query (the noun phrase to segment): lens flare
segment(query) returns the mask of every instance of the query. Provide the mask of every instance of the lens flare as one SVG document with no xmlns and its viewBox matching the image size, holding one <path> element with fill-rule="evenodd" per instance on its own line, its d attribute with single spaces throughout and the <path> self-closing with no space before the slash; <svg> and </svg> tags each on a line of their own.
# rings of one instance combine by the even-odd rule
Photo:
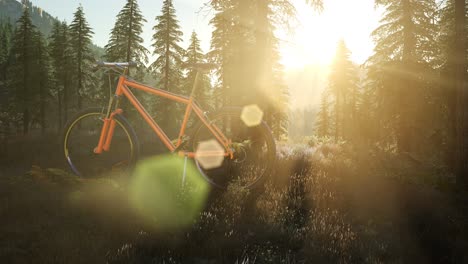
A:
<svg viewBox="0 0 468 264">
<path fill-rule="evenodd" d="M 197 150 L 195 154 L 196 159 L 204 169 L 212 169 L 220 167 L 222 165 L 224 158 L 224 148 L 214 139 L 210 139 L 212 140 L 203 141 L 198 144 Z"/>
<path fill-rule="evenodd" d="M 264 113 L 263 112 L 258 105 L 254 104 L 246 106 L 242 109 L 241 118 L 244 123 L 249 127 L 259 126 L 262 121 Z"/>
<path fill-rule="evenodd" d="M 172 155 L 167 156 L 160 156 L 147 159 L 138 163 L 129 187 L 130 202 L 132 205 L 149 224 L 157 230 L 177 229 L 189 226 L 195 222 L 205 203 L 209 190 L 209 185 L 200 174 L 192 162 L 185 163 L 183 158 Z M 186 165 L 184 182 L 183 184 L 184 170 L 184 165 Z"/>
</svg>

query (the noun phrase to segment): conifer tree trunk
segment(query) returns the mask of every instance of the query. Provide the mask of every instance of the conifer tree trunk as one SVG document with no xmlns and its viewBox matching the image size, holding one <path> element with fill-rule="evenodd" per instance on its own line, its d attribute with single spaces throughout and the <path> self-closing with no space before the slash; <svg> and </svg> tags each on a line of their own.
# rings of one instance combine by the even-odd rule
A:
<svg viewBox="0 0 468 264">
<path fill-rule="evenodd" d="M 467 101 L 468 93 L 466 83 L 467 70 L 466 65 L 465 27 L 466 23 L 465 12 L 465 0 L 455 0 L 455 34 L 456 36 L 454 53 L 456 54 L 455 68 L 456 74 L 457 107 L 457 114 L 456 118 L 457 122 L 456 129 L 457 135 L 456 139 L 457 143 L 456 150 L 456 169 L 457 181 L 466 188 L 468 187 L 468 159 L 467 161 L 468 147 L 467 131 L 468 125 L 468 117 L 466 108 L 468 107 Z"/>
<path fill-rule="evenodd" d="M 63 116 L 65 121 L 68 121 L 68 112 L 69 106 L 68 101 L 69 103 L 68 97 L 69 99 L 69 94 L 68 90 L 69 90 L 68 84 L 66 84 L 65 86 L 64 84 L 63 97 L 63 102 L 64 106 L 63 107 L 64 111 Z"/>
<path fill-rule="evenodd" d="M 81 110 L 82 106 L 81 94 L 82 86 L 82 57 L 81 48 L 78 52 L 78 57 L 77 55 L 78 61 L 78 77 L 77 75 L 78 80 L 78 84 L 76 92 L 77 94 L 77 106 L 78 110 Z M 79 47 L 82 47 L 83 44 L 81 42 L 81 33 L 80 31 L 79 42 Z"/>
<path fill-rule="evenodd" d="M 45 102 L 45 86 L 44 88 L 42 84 L 40 87 L 40 119 L 41 133 L 44 134 L 45 134 L 46 125 L 46 121 Z"/>
<path fill-rule="evenodd" d="M 23 49 L 24 54 L 23 65 L 24 69 L 23 82 L 23 91 L 22 89 L 23 97 L 23 130 L 23 134 L 28 134 L 29 130 L 30 117 L 29 106 L 30 102 L 29 97 L 29 79 L 30 75 L 29 64 L 30 57 L 29 55 L 29 51 L 26 45 L 24 45 L 24 51 Z M 27 43 L 28 38 L 26 34 L 25 33 L 23 39 L 23 43 Z"/>
<path fill-rule="evenodd" d="M 63 125 L 62 120 L 62 94 L 60 90 L 59 90 L 57 94 L 57 114 L 58 120 L 57 118 L 58 126 L 58 131 L 60 131 L 61 130 Z"/>
<path fill-rule="evenodd" d="M 406 73 L 401 75 L 398 91 L 398 99 L 399 107 L 398 124 L 399 122 L 397 140 L 398 150 L 406 152 L 410 151 L 409 140 L 410 133 L 409 122 L 411 117 L 409 114 L 409 100 L 412 94 L 411 90 L 414 89 L 411 73 L 412 71 L 411 63 L 412 65 L 412 51 L 414 43 L 412 37 L 412 24 L 410 6 L 409 0 L 404 0 L 403 3 L 403 45 L 402 66 L 405 67 Z"/>
</svg>

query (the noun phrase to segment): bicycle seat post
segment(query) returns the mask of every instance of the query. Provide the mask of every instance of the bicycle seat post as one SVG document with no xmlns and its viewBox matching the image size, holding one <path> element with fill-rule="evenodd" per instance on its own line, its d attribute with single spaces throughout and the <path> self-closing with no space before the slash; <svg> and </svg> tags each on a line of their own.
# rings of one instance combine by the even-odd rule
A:
<svg viewBox="0 0 468 264">
<path fill-rule="evenodd" d="M 193 86 L 190 96 L 190 97 L 192 100 L 195 95 L 195 92 L 197 88 L 199 76 L 200 74 L 200 70 L 197 69 L 197 70 Z"/>
</svg>

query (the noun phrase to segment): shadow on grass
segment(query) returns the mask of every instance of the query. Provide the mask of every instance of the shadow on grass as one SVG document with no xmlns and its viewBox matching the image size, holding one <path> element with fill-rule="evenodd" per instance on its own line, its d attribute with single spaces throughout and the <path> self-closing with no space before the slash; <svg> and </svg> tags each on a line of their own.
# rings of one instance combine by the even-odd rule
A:
<svg viewBox="0 0 468 264">
<path fill-rule="evenodd" d="M 114 179 L 79 179 L 60 170 L 34 167 L 24 176 L 1 175 L 1 190 L 0 232 L 1 236 L 0 257 L 6 263 L 36 262 L 53 263 L 299 263 L 462 263 L 466 260 L 466 216 L 454 204 L 449 195 L 427 186 L 404 183 L 382 176 L 382 165 L 369 156 L 358 157 L 343 145 L 324 144 L 313 146 L 279 146 L 277 167 L 261 190 L 248 191 L 233 185 L 223 192 L 213 190 L 209 196 L 204 209 L 190 226 L 183 229 L 157 230 L 148 225 L 130 205 L 126 185 Z M 409 169 L 403 177 L 412 177 Z"/>
</svg>

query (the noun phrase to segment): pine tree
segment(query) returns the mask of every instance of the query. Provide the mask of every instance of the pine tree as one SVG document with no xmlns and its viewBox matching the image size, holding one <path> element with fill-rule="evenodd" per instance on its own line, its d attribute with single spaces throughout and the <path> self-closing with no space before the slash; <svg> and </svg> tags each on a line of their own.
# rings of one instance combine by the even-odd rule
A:
<svg viewBox="0 0 468 264">
<path fill-rule="evenodd" d="M 287 135 L 288 117 L 288 105 L 289 93 L 283 79 L 283 66 L 279 63 L 280 59 L 278 48 L 278 41 L 274 34 L 276 27 L 286 25 L 291 18 L 295 16 L 295 10 L 289 1 L 255 0 L 254 30 L 253 35 L 255 39 L 253 49 L 255 57 L 253 68 L 255 88 L 260 98 L 265 98 L 265 100 L 257 100 L 257 102 L 265 111 L 265 120 L 269 123 L 276 138 L 279 139 L 283 136 Z"/>
<path fill-rule="evenodd" d="M 61 23 L 57 21 L 54 24 L 49 41 L 49 52 L 51 61 L 54 86 L 54 92 L 57 99 L 57 113 L 58 129 L 61 129 L 63 125 L 63 120 L 68 120 L 69 101 L 70 79 L 71 75 L 70 72 L 73 71 L 71 62 L 70 51 L 70 46 L 68 32 L 68 26 L 65 21 Z"/>
<path fill-rule="evenodd" d="M 212 104 L 210 100 L 210 94 L 211 86 L 209 78 L 205 73 L 200 72 L 196 90 L 194 95 L 197 102 L 201 105 L 203 109 L 210 109 Z M 200 47 L 200 42 L 195 31 L 191 35 L 189 46 L 185 54 L 185 62 L 188 64 L 202 63 L 205 62 L 205 56 L 202 51 Z M 188 67 L 186 76 L 184 82 L 184 93 L 188 94 L 191 90 L 195 82 L 195 78 L 198 70 Z"/>
<path fill-rule="evenodd" d="M 11 42 L 13 31 L 12 26 L 9 21 L 4 22 L 0 20 L 0 82 L 4 82 L 6 79 L 7 68 L 11 46 Z"/>
<path fill-rule="evenodd" d="M 456 0 L 445 0 L 440 11 L 440 32 L 439 43 L 441 50 L 439 60 L 441 65 L 440 70 L 440 85 L 442 97 L 439 109 L 439 116 L 441 112 L 443 121 L 439 125 L 442 130 L 446 131 L 445 135 L 445 148 L 443 149 L 448 166 L 452 172 L 456 173 L 457 165 L 457 151 L 453 151 L 460 144 L 457 140 L 457 113 L 459 113 L 457 108 L 458 100 L 460 95 L 457 88 L 457 67 L 460 63 L 459 59 L 463 58 L 456 49 L 456 43 L 461 40 L 456 31 Z M 466 48 L 466 44 L 468 41 L 468 36 L 464 39 Z M 465 32 L 468 25 L 465 22 Z"/>
<path fill-rule="evenodd" d="M 457 93 L 457 113 L 456 140 L 457 144 L 456 155 L 456 173 L 457 179 L 464 188 L 468 190 L 468 166 L 466 160 L 466 156 L 468 153 L 468 141 L 466 138 L 468 134 L 468 111 L 466 110 L 468 103 L 468 90 L 466 82 L 467 77 L 467 46 L 466 35 L 467 31 L 466 14 L 466 2 L 462 0 L 455 0 L 455 34 L 457 38 L 454 44 L 453 53 L 457 59 L 453 61 L 455 68 L 455 76 L 456 82 L 454 87 Z"/>
<path fill-rule="evenodd" d="M 363 78 L 360 82 L 360 87 L 361 91 L 358 96 L 356 102 L 356 125 L 359 129 L 356 129 L 357 136 L 356 138 L 360 143 L 364 143 L 368 145 L 372 144 L 378 141 L 378 137 L 377 134 L 379 123 L 376 116 L 379 111 L 377 107 L 382 104 L 379 102 L 379 98 L 375 95 L 375 91 L 373 84 L 369 82 L 368 78 Z"/>
<path fill-rule="evenodd" d="M 425 94 L 424 88 L 427 83 L 426 77 L 431 75 L 426 71 L 431 67 L 431 63 L 436 57 L 434 48 L 436 27 L 433 17 L 436 12 L 436 5 L 434 0 L 425 1 L 411 0 L 376 0 L 376 4 L 386 8 L 381 24 L 372 34 L 376 42 L 375 53 L 369 60 L 371 65 L 370 74 L 376 88 L 380 90 L 377 96 L 383 96 L 386 104 L 382 107 L 387 114 L 386 123 L 391 125 L 395 132 L 397 146 L 400 151 L 413 151 L 416 139 L 423 137 L 416 137 L 416 127 L 421 125 L 421 107 L 426 107 L 423 99 Z"/>
<path fill-rule="evenodd" d="M 73 67 L 75 66 L 73 56 L 71 41 L 70 31 L 69 27 L 65 21 L 62 24 L 62 37 L 64 52 L 63 58 L 64 62 L 62 65 L 63 69 L 62 81 L 63 87 L 63 93 L 64 113 L 63 120 L 68 120 L 68 112 L 71 106 L 71 102 L 72 94 L 74 70 Z"/>
<path fill-rule="evenodd" d="M 81 110 L 83 102 L 84 95 L 93 96 L 89 93 L 96 91 L 92 91 L 93 76 L 91 70 L 92 66 L 95 61 L 92 54 L 91 47 L 92 42 L 91 39 L 93 32 L 85 18 L 82 6 L 80 5 L 74 14 L 74 18 L 69 27 L 70 40 L 71 46 L 71 53 L 75 64 L 76 62 L 76 67 L 74 71 L 74 80 L 76 89 L 75 90 L 77 98 L 77 108 Z"/>
<path fill-rule="evenodd" d="M 4 28 L 4 25 L 1 20 L 0 23 L 0 72 L 0 80 L 3 80 L 5 75 L 4 74 L 3 69 L 5 64 L 6 64 L 8 53 L 7 41 L 8 41 L 7 35 Z"/>
<path fill-rule="evenodd" d="M 161 14 L 155 18 L 157 23 L 153 28 L 154 31 L 152 48 L 154 48 L 153 54 L 157 56 L 156 60 L 152 63 L 151 68 L 161 74 L 160 75 L 159 84 L 162 89 L 173 92 L 179 92 L 182 84 L 182 77 L 181 66 L 183 59 L 184 50 L 179 45 L 182 39 L 182 32 L 180 29 L 179 23 L 176 17 L 175 11 L 172 0 L 164 0 Z M 175 108 L 166 101 L 162 101 L 158 108 L 162 109 L 166 109 L 167 112 L 162 121 L 161 121 L 167 129 L 169 131 L 174 131 L 175 127 L 171 126 L 170 124 L 175 112 Z"/>
<path fill-rule="evenodd" d="M 217 82 L 215 93 L 222 105 L 238 105 L 257 104 L 264 112 L 265 120 L 272 126 L 274 134 L 278 138 L 286 133 L 288 116 L 287 109 L 288 91 L 282 80 L 282 68 L 279 62 L 279 57 L 277 48 L 278 42 L 274 34 L 276 26 L 285 26 L 294 14 L 294 8 L 289 1 L 281 1 L 259 0 L 252 1 L 246 0 L 237 1 L 231 0 L 221 0 L 219 1 L 211 1 L 211 5 L 216 12 L 214 17 L 210 22 L 214 29 L 211 44 L 210 59 L 220 65 L 216 72 Z"/>
<path fill-rule="evenodd" d="M 16 102 L 15 104 L 21 114 L 23 134 L 28 134 L 31 121 L 33 97 L 33 89 L 34 85 L 31 77 L 34 67 L 34 43 L 35 27 L 32 23 L 28 8 L 24 8 L 23 13 L 17 22 L 17 27 L 13 38 L 12 55 L 12 64 L 10 68 L 10 82 L 12 87 L 16 93 Z"/>
<path fill-rule="evenodd" d="M 12 92 L 7 83 L 7 77 L 8 67 L 11 62 L 11 57 L 10 55 L 13 30 L 9 20 L 5 22 L 0 20 L 0 127 L 2 130 L 0 134 L 7 135 L 10 133 L 9 129 L 11 118 L 11 106 Z"/>
<path fill-rule="evenodd" d="M 37 90 L 34 94 L 37 94 L 37 100 L 39 107 L 39 117 L 37 118 L 40 125 L 42 134 L 44 134 L 47 126 L 46 119 L 46 110 L 49 92 L 50 92 L 50 72 L 49 59 L 43 35 L 37 30 L 34 35 L 34 47 L 35 51 L 34 60 L 34 70 L 32 78 L 33 78 L 35 86 Z"/>
<path fill-rule="evenodd" d="M 322 137 L 329 136 L 331 126 L 330 117 L 330 113 L 329 109 L 330 105 L 328 96 L 329 97 L 328 93 L 325 90 L 322 94 L 321 99 L 321 103 L 317 118 L 316 127 L 316 132 L 319 137 Z"/>
<path fill-rule="evenodd" d="M 157 55 L 157 59 L 151 64 L 152 69 L 160 72 L 161 74 L 160 84 L 163 89 L 169 91 L 176 91 L 173 87 L 178 87 L 181 77 L 180 67 L 184 51 L 179 44 L 182 40 L 182 32 L 180 29 L 179 23 L 176 17 L 175 10 L 173 6 L 172 0 L 164 0 L 162 10 L 162 14 L 156 17 L 157 24 L 152 28 L 155 32 L 153 36 L 153 42 L 152 46 L 154 49 L 153 54 Z"/>
<path fill-rule="evenodd" d="M 110 61 L 124 61 L 128 62 L 133 61 L 137 62 L 138 66 L 136 79 L 142 79 L 144 76 L 145 65 L 148 61 L 148 50 L 143 45 L 143 40 L 141 36 L 143 23 L 146 21 L 142 15 L 136 0 L 127 0 L 126 4 L 119 13 L 114 27 L 111 32 L 109 43 L 105 46 L 106 52 L 105 58 Z"/>
<path fill-rule="evenodd" d="M 352 133 L 350 133 L 351 125 L 355 123 L 354 117 L 355 119 L 356 102 L 357 94 L 356 96 L 357 74 L 353 64 L 350 60 L 350 52 L 346 46 L 344 40 L 340 40 L 338 44 L 336 53 L 329 78 L 328 88 L 333 96 L 334 102 L 334 136 L 336 141 L 341 138 L 350 139 Z"/>
<path fill-rule="evenodd" d="M 234 34 L 232 33 L 233 29 L 231 21 L 232 19 L 232 7 L 229 1 L 212 1 L 211 4 L 216 13 L 214 17 L 210 21 L 211 26 L 214 27 L 211 40 L 211 49 L 208 55 L 209 59 L 217 64 L 218 67 L 215 71 L 215 76 L 217 81 L 213 95 L 216 105 L 213 107 L 217 109 L 227 105 L 232 105 L 232 103 L 228 101 L 230 98 L 230 83 L 229 72 L 232 67 L 231 62 L 233 55 L 231 41 Z"/>
<path fill-rule="evenodd" d="M 257 90 L 254 86 L 256 81 L 256 63 L 254 46 L 255 42 L 254 32 L 256 28 L 253 26 L 256 8 L 255 1 L 242 0 L 238 1 L 230 0 L 223 0 L 219 1 L 211 1 L 211 4 L 216 13 L 210 23 L 214 28 L 212 35 L 210 57 L 212 61 L 219 65 L 219 67 L 216 72 L 217 82 L 215 93 L 220 103 L 219 107 L 230 105 L 244 105 L 255 103 L 253 98 L 258 98 L 256 95 Z"/>
</svg>

